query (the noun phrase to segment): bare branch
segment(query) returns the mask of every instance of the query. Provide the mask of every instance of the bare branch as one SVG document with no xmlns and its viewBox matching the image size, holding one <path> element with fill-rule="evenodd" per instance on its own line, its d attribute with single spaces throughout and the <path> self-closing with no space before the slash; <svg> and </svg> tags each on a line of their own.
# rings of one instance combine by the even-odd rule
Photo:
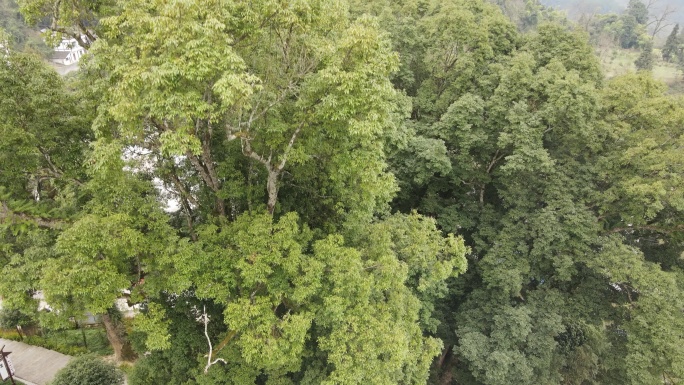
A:
<svg viewBox="0 0 684 385">
<path fill-rule="evenodd" d="M 270 170 L 272 168 L 268 160 L 264 158 L 260 155 L 253 151 L 251 147 L 251 138 L 241 138 L 242 151 L 244 155 L 256 160 L 261 163 L 265 166 Z"/>
<path fill-rule="evenodd" d="M 277 169 L 278 169 L 279 172 L 282 171 L 285 166 L 289 153 L 297 137 L 305 123 L 303 121 L 296 129 L 291 137 L 285 150 L 282 157 L 281 162 Z"/>
<path fill-rule="evenodd" d="M 660 31 L 669 26 L 674 24 L 668 20 L 669 16 L 676 12 L 676 9 L 672 7 L 668 4 L 659 16 L 654 15 L 652 20 L 646 24 L 647 28 L 653 27 L 653 31 L 651 35 L 652 38 L 656 36 Z"/>
<path fill-rule="evenodd" d="M 51 175 L 56 178 L 60 178 L 64 176 L 63 171 L 56 166 L 52 161 L 50 156 L 47 151 L 45 151 L 42 147 L 38 146 L 38 149 L 45 159 L 48 165 L 47 171 L 49 171 Z M 83 182 L 75 178 L 68 178 L 79 186 L 83 186 Z"/>
<path fill-rule="evenodd" d="M 208 332 L 207 328 L 209 321 L 209 317 L 206 311 L 206 306 L 203 307 L 203 312 L 200 317 L 201 322 L 203 322 L 204 326 L 204 333 L 208 343 L 209 349 L 207 365 L 205 366 L 204 373 L 206 374 L 211 366 L 219 362 L 226 364 L 228 363 L 222 358 L 218 358 L 212 361 L 213 349 L 211 341 Z"/>
<path fill-rule="evenodd" d="M 271 163 L 272 157 L 272 152 L 270 153 L 268 158 L 266 159 L 254 151 L 251 146 L 251 138 L 242 137 L 242 151 L 244 155 L 256 160 L 262 164 L 266 169 L 268 173 L 267 182 L 267 186 L 268 200 L 267 207 L 270 214 L 273 214 L 277 200 L 278 190 L 277 182 L 280 175 L 286 164 L 288 156 L 305 122 L 302 122 L 295 130 L 283 152 L 282 158 L 280 164 L 275 166 Z"/>
</svg>

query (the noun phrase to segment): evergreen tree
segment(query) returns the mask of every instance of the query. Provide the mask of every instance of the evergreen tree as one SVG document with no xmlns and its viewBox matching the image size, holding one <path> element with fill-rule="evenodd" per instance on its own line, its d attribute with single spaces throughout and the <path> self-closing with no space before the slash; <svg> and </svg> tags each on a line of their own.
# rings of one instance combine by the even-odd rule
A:
<svg viewBox="0 0 684 385">
<path fill-rule="evenodd" d="M 630 0 L 627 9 L 626 14 L 634 17 L 637 23 L 641 25 L 645 25 L 648 21 L 649 13 L 648 15 L 648 10 L 645 4 L 640 0 Z"/>
<path fill-rule="evenodd" d="M 680 39 L 679 34 L 679 24 L 676 24 L 668 37 L 664 46 L 662 50 L 662 55 L 663 59 L 667 62 L 672 62 L 672 60 L 676 60 L 678 58 L 678 54 Z"/>
<path fill-rule="evenodd" d="M 618 37 L 621 47 L 627 49 L 636 47 L 638 45 L 639 35 L 640 26 L 636 20 L 635 17 L 629 14 L 625 14 L 620 18 L 621 26 Z"/>
<path fill-rule="evenodd" d="M 653 45 L 652 41 L 649 41 L 644 44 L 640 55 L 635 62 L 635 67 L 636 65 L 637 70 L 652 71 L 654 62 L 653 51 Z"/>
</svg>

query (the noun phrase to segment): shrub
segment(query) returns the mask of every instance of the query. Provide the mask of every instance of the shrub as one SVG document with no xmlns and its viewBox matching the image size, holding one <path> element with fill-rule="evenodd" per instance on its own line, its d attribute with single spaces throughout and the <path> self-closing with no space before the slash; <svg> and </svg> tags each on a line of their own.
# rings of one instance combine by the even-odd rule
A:
<svg viewBox="0 0 684 385">
<path fill-rule="evenodd" d="M 0 327 L 6 329 L 12 329 L 19 325 L 23 327 L 31 325 L 33 322 L 32 318 L 28 315 L 24 313 L 19 310 L 13 309 L 0 309 Z"/>
<path fill-rule="evenodd" d="M 61 370 L 57 374 L 50 385 L 119 385 L 123 383 L 123 373 L 114 366 L 103 361 L 97 357 L 92 355 L 84 355 L 73 359 Z"/>
</svg>

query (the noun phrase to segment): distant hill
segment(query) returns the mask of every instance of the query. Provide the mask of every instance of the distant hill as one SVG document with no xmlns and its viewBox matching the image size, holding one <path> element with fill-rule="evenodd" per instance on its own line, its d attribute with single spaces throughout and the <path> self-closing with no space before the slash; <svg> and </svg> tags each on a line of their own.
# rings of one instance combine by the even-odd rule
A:
<svg viewBox="0 0 684 385">
<path fill-rule="evenodd" d="M 623 0 L 541 0 L 541 3 L 546 6 L 550 6 L 558 9 L 567 11 L 570 17 L 586 12 L 591 12 L 603 14 L 608 13 L 620 13 L 624 11 L 628 2 Z"/>
<path fill-rule="evenodd" d="M 10 34 L 15 48 L 20 51 L 30 51 L 45 56 L 52 51 L 44 43 L 39 31 L 26 25 L 19 11 L 19 7 L 14 0 L 0 0 L 0 27 Z"/>
<path fill-rule="evenodd" d="M 539 0 L 543 5 L 548 6 L 565 11 L 570 19 L 577 19 L 583 14 L 591 14 L 622 13 L 626 8 L 630 0 Z M 657 0 L 650 11 L 655 15 L 660 15 L 667 6 L 676 11 L 667 18 L 674 23 L 679 23 L 684 26 L 684 1 L 680 0 Z M 668 33 L 669 29 L 663 32 Z"/>
</svg>

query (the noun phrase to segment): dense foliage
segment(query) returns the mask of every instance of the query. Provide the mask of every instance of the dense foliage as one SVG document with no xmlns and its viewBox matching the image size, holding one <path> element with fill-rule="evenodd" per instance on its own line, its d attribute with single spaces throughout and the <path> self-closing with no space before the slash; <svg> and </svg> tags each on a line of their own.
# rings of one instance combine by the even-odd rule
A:
<svg viewBox="0 0 684 385">
<path fill-rule="evenodd" d="M 30 56 L 9 49 L 0 64 L 0 181 L 0 251 L 5 279 L 0 286 L 8 307 L 32 314 L 38 289 L 55 311 L 39 315 L 43 325 L 59 325 L 90 312 L 101 315 L 118 360 L 139 357 L 129 377 L 130 384 L 574 384 L 672 384 L 684 380 L 684 151 L 684 99 L 670 95 L 647 71 L 605 80 L 586 36 L 531 1 L 524 16 L 509 17 L 496 5 L 480 0 L 401 1 L 261 0 L 252 2 L 213 0 L 118 0 L 85 6 L 79 2 L 61 2 L 75 11 L 56 18 L 66 31 L 97 31 L 77 77 L 66 82 Z M 111 308 L 125 288 L 142 310 L 128 331 Z M 643 26 L 644 10 L 634 1 L 619 24 L 623 43 L 631 44 L 627 21 Z M 21 1 L 27 15 L 54 17 L 41 1 Z"/>
</svg>

